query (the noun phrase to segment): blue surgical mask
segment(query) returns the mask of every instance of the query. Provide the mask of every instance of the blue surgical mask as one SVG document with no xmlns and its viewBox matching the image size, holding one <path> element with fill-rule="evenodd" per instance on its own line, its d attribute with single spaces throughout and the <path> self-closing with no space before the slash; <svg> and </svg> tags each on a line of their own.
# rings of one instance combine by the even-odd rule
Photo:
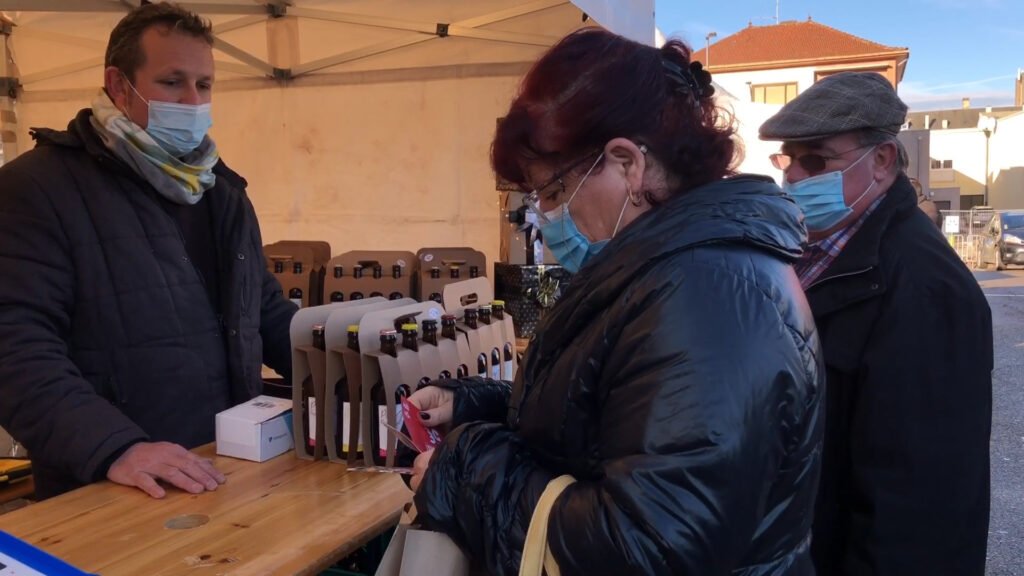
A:
<svg viewBox="0 0 1024 576">
<path fill-rule="evenodd" d="M 823 232 L 835 227 L 853 212 L 853 207 L 862 200 L 875 185 L 874 180 L 863 193 L 849 206 L 845 203 L 843 180 L 845 173 L 859 163 L 873 151 L 874 146 L 843 171 L 834 171 L 807 178 L 793 184 L 784 179 L 782 189 L 792 197 L 803 213 L 807 229 L 812 232 Z"/>
<path fill-rule="evenodd" d="M 583 177 L 568 200 L 557 208 L 544 214 L 545 222 L 539 226 L 545 244 L 562 266 L 569 272 L 573 274 L 577 273 L 589 259 L 598 253 L 610 242 L 610 238 L 592 242 L 578 229 L 569 210 L 569 205 L 579 191 L 583 184 L 603 158 L 603 152 Z M 619 228 L 628 200 L 627 196 L 612 234 L 613 238 Z"/>
<path fill-rule="evenodd" d="M 194 105 L 146 100 L 126 78 L 133 91 L 148 107 L 148 123 L 145 130 L 164 150 L 176 157 L 181 157 L 198 148 L 212 125 L 211 104 Z"/>
</svg>

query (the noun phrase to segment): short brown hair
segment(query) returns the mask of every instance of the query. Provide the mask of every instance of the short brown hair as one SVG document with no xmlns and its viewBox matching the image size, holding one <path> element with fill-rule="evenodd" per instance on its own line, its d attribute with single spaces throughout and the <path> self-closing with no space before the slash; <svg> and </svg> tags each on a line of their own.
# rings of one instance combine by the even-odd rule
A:
<svg viewBox="0 0 1024 576">
<path fill-rule="evenodd" d="M 204 40 L 212 46 L 214 42 L 212 27 L 209 21 L 192 12 L 175 4 L 162 2 L 155 4 L 145 4 L 133 10 L 120 21 L 111 33 L 105 55 L 105 67 L 113 66 L 119 69 L 133 81 L 135 72 L 145 63 L 145 55 L 140 46 L 140 38 L 149 27 L 158 26 Z"/>
</svg>

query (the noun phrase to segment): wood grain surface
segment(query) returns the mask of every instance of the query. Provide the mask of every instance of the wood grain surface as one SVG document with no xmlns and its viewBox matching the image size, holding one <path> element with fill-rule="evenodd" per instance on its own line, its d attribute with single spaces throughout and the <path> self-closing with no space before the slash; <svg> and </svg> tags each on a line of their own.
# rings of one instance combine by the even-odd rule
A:
<svg viewBox="0 0 1024 576">
<path fill-rule="evenodd" d="M 379 534 L 394 526 L 412 494 L 396 474 L 347 471 L 343 464 L 297 460 L 291 452 L 260 464 L 216 455 L 212 444 L 194 450 L 212 459 L 229 480 L 214 492 L 192 495 L 168 486 L 166 498 L 157 501 L 138 490 L 103 481 L 1 516 L 0 528 L 84 570 L 108 576 L 233 575 L 316 574 Z M 208 518 L 205 524 L 186 529 L 168 529 L 168 523 L 194 524 Z"/>
</svg>

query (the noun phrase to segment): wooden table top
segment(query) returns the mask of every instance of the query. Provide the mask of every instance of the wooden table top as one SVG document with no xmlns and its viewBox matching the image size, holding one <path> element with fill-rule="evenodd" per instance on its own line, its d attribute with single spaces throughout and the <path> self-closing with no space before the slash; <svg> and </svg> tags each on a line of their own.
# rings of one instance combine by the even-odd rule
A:
<svg viewBox="0 0 1024 576">
<path fill-rule="evenodd" d="M 0 505 L 7 503 L 20 498 L 25 498 L 34 494 L 34 482 L 32 476 L 25 477 L 14 482 L 0 487 Z"/>
<path fill-rule="evenodd" d="M 138 490 L 103 481 L 1 516 L 0 528 L 86 571 L 111 576 L 317 574 L 398 522 L 402 509 L 412 495 L 397 474 L 347 471 L 343 464 L 298 460 L 290 452 L 263 463 L 216 456 L 213 444 L 196 449 L 195 453 L 211 458 L 229 480 L 214 492 L 192 495 L 168 486 L 166 498 L 157 501 Z M 188 529 L 170 529 L 164 525 L 190 515 L 210 518 L 206 524 Z"/>
</svg>

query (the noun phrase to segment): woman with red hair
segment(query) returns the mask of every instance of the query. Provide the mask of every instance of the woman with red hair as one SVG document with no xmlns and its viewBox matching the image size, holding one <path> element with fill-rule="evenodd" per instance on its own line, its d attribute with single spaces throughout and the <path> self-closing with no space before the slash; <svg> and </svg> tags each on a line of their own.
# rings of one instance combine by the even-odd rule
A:
<svg viewBox="0 0 1024 576">
<path fill-rule="evenodd" d="M 448 534 L 492 575 L 516 574 L 533 510 L 550 479 L 567 474 L 577 479 L 555 501 L 548 523 L 548 545 L 563 574 L 763 575 L 813 574 L 808 554 L 811 515 L 820 465 L 823 382 L 817 334 L 791 263 L 800 253 L 806 234 L 796 205 L 767 177 L 734 175 L 734 130 L 712 99 L 710 75 L 690 59 L 690 48 L 675 40 L 656 50 L 599 29 L 584 29 L 565 37 L 532 67 L 494 138 L 492 157 L 496 173 L 526 189 L 547 246 L 575 276 L 532 340 L 515 383 L 476 379 L 437 382 L 413 395 L 429 426 L 453 426 L 441 447 L 419 457 L 412 483 L 421 524 Z"/>
</svg>

